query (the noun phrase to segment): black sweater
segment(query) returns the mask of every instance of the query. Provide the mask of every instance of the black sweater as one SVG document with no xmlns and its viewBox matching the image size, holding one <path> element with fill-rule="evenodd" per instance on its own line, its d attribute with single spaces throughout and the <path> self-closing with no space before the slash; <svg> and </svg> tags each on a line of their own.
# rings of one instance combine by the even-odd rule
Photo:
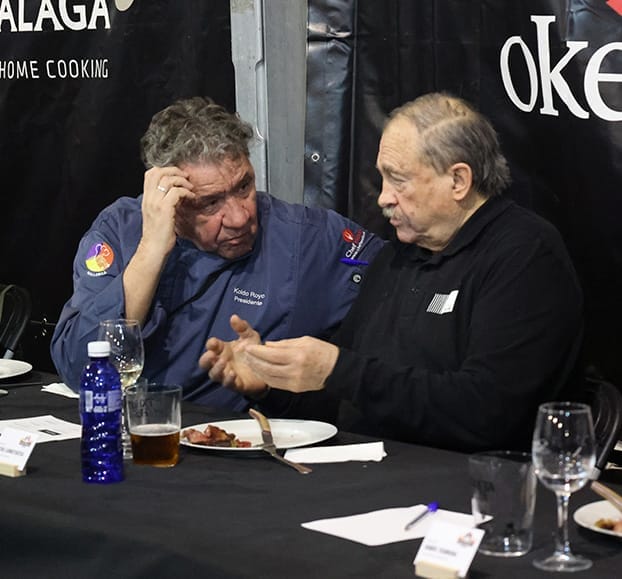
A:
<svg viewBox="0 0 622 579">
<path fill-rule="evenodd" d="M 528 447 L 538 404 L 544 401 L 568 397 L 564 389 L 575 367 L 582 339 L 582 293 L 572 264 L 557 229 L 543 219 L 506 199 L 496 196 L 485 203 L 463 226 L 445 250 L 436 253 L 396 242 L 382 249 L 366 273 L 359 296 L 331 341 L 340 347 L 340 355 L 323 394 L 299 396 L 286 415 L 309 415 L 302 407 L 315 402 L 315 418 L 335 419 L 328 398 L 340 404 L 339 427 L 346 430 L 461 451 Z"/>
</svg>

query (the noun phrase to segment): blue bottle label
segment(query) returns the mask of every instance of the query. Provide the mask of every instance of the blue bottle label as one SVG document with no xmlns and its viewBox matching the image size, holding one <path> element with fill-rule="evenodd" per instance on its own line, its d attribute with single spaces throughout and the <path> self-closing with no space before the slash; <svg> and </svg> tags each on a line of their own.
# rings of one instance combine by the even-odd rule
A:
<svg viewBox="0 0 622 579">
<path fill-rule="evenodd" d="M 113 411 L 117 411 L 121 410 L 122 406 L 122 393 L 121 389 L 114 390 L 108 391 L 108 411 L 112 412 Z"/>
<path fill-rule="evenodd" d="M 120 410 L 122 402 L 121 390 L 113 390 L 105 392 L 95 392 L 88 390 L 83 390 L 84 412 L 91 413 L 106 413 Z"/>
<path fill-rule="evenodd" d="M 83 412 L 93 412 L 93 391 L 83 390 L 81 394 L 83 398 Z"/>
</svg>

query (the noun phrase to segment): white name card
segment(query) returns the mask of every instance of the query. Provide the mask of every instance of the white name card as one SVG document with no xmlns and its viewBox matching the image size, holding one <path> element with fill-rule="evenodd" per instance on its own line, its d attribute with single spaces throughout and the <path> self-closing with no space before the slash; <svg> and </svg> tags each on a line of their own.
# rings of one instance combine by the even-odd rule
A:
<svg viewBox="0 0 622 579">
<path fill-rule="evenodd" d="M 484 530 L 437 521 L 431 524 L 421 544 L 414 561 L 416 575 L 429 579 L 456 579 L 466 576 L 484 534 Z"/>
<path fill-rule="evenodd" d="M 36 434 L 6 426 L 0 433 L 0 474 L 4 474 L 8 476 L 19 476 L 24 473 L 26 465 L 38 438 Z"/>
</svg>

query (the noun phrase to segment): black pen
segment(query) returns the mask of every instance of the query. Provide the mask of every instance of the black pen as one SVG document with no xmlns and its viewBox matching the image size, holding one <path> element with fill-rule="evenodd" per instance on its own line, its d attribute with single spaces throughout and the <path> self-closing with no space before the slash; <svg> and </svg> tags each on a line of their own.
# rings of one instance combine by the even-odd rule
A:
<svg viewBox="0 0 622 579">
<path fill-rule="evenodd" d="M 438 502 L 433 502 L 427 505 L 426 510 L 421 513 L 408 523 L 404 528 L 405 532 L 406 531 L 410 530 L 413 526 L 427 515 L 436 512 L 438 509 Z"/>
</svg>

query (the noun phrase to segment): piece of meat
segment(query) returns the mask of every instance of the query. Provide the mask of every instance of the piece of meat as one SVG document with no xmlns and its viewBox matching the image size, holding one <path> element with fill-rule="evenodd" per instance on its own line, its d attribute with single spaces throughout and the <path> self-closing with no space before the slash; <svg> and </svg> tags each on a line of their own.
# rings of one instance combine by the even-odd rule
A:
<svg viewBox="0 0 622 579">
<path fill-rule="evenodd" d="M 182 437 L 186 439 L 193 444 L 207 444 L 210 438 L 204 433 L 196 429 L 192 428 L 187 428 L 182 433 Z"/>
<path fill-rule="evenodd" d="M 613 531 L 617 533 L 622 533 L 622 519 L 616 519 L 618 520 L 610 519 L 599 519 L 595 522 L 595 526 L 600 528 Z"/>
<path fill-rule="evenodd" d="M 236 438 L 235 434 L 226 432 L 225 430 L 213 425 L 208 425 L 203 432 L 193 428 L 185 429 L 182 433 L 182 437 L 188 440 L 190 443 L 208 446 L 234 447 L 247 448 L 251 446 L 250 441 L 241 441 Z"/>
</svg>

